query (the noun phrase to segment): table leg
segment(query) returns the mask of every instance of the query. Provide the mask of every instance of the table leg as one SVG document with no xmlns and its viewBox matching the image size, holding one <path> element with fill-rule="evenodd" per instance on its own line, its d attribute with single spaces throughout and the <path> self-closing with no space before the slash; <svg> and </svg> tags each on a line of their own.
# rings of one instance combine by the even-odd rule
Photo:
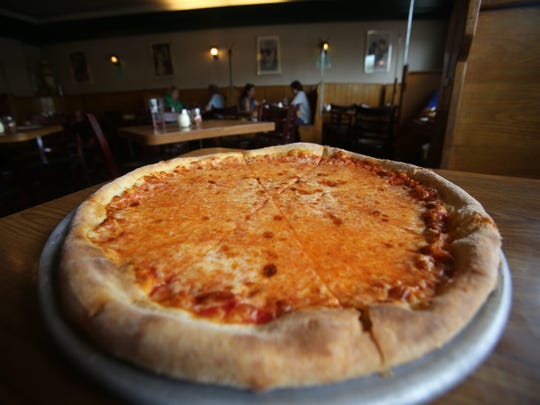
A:
<svg viewBox="0 0 540 405">
<path fill-rule="evenodd" d="M 47 164 L 48 164 L 48 161 L 46 156 L 45 153 L 42 137 L 40 136 L 39 135 L 36 139 L 36 141 L 38 148 L 40 157 L 42 161 L 42 163 Z"/>
</svg>

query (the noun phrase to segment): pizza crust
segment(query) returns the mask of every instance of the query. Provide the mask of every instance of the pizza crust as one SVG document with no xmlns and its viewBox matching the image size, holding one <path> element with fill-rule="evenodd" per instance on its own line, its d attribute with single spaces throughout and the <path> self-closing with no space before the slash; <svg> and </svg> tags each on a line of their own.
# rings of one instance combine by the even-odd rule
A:
<svg viewBox="0 0 540 405">
<path fill-rule="evenodd" d="M 217 163 L 224 159 L 243 159 L 244 154 L 237 152 L 200 157 L 175 159 L 140 168 L 104 186 L 79 207 L 63 248 L 61 264 L 61 297 L 68 316 L 110 353 L 165 375 L 206 383 L 215 383 L 261 390 L 287 386 L 300 386 L 326 383 L 371 374 L 417 358 L 442 345 L 458 333 L 472 318 L 496 285 L 500 245 L 500 237 L 494 224 L 479 203 L 461 189 L 432 171 L 397 162 L 379 160 L 351 153 L 355 158 L 375 162 L 387 169 L 405 172 L 412 178 L 437 189 L 450 210 L 451 251 L 455 260 L 455 275 L 451 284 L 443 289 L 426 309 L 412 309 L 406 305 L 378 304 L 370 307 L 362 314 L 356 309 L 336 309 L 304 310 L 290 313 L 263 325 L 227 325 L 193 317 L 182 309 L 164 308 L 148 299 L 129 272 L 122 272 L 87 237 L 89 232 L 106 218 L 106 206 L 113 197 L 120 194 L 145 176 L 161 171 L 168 172 L 179 166 L 187 167 L 200 161 Z M 337 149 L 308 144 L 293 144 L 246 152 L 247 156 L 305 151 L 319 156 L 345 152 Z M 361 314 L 367 322 L 360 322 Z"/>
</svg>

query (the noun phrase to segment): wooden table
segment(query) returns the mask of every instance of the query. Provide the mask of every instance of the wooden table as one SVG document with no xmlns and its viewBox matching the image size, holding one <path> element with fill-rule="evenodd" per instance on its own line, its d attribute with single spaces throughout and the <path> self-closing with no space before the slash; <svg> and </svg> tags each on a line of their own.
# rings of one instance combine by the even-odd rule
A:
<svg viewBox="0 0 540 405">
<path fill-rule="evenodd" d="M 36 126 L 35 128 L 25 129 L 20 129 L 17 133 L 13 134 L 0 135 L 0 144 L 10 145 L 11 144 L 16 144 L 27 141 L 35 140 L 40 156 L 41 161 L 45 164 L 47 164 L 48 160 L 45 154 L 42 137 L 59 133 L 65 129 L 60 125 L 48 125 L 46 126 Z"/>
<path fill-rule="evenodd" d="M 165 131 L 155 131 L 151 125 L 124 127 L 119 129 L 119 134 L 145 146 L 151 146 L 168 144 L 187 141 L 238 135 L 253 134 L 259 132 L 266 132 L 275 130 L 275 123 L 271 122 L 256 122 L 244 120 L 204 120 L 199 127 L 193 127 L 186 130 L 182 130 L 175 124 L 167 125 Z"/>
<path fill-rule="evenodd" d="M 83 404 L 107 404 L 118 403 L 118 399 L 86 377 L 67 361 L 49 337 L 40 317 L 36 284 L 39 256 L 48 236 L 61 219 L 98 187 L 96 186 L 0 219 L 2 267 L 0 271 L 0 295 L 2 302 L 0 309 L 0 398 L 2 403 L 27 404 L 40 404 L 57 402 Z M 540 180 L 492 176 L 450 171 L 439 171 L 442 175 L 461 186 L 482 202 L 497 223 L 504 238 L 503 247 L 511 269 L 513 286 L 513 304 L 509 322 L 495 350 L 483 364 L 462 383 L 432 403 L 439 404 L 511 404 L 540 403 L 540 244 Z"/>
<path fill-rule="evenodd" d="M 19 130 L 17 133 L 13 134 L 0 135 L 0 144 L 5 143 L 15 143 L 27 141 L 37 139 L 41 139 L 41 137 L 58 133 L 63 131 L 63 127 L 60 125 L 48 125 L 50 126 L 45 126 L 28 129 Z"/>
</svg>

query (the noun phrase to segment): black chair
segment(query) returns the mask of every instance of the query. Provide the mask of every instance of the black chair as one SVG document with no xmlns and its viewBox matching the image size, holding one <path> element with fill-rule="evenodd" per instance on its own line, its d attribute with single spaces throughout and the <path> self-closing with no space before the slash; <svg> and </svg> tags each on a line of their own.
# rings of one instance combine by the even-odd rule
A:
<svg viewBox="0 0 540 405">
<path fill-rule="evenodd" d="M 323 143 L 332 146 L 346 148 L 346 149 L 350 147 L 350 137 L 355 115 L 355 109 L 354 105 L 346 106 L 336 105 L 332 104 L 329 115 L 329 119 L 323 126 Z"/>
<path fill-rule="evenodd" d="M 308 103 L 310 107 L 311 115 L 311 122 L 309 122 L 309 124 L 313 124 L 315 120 L 315 118 L 317 111 L 317 107 L 318 93 L 317 86 L 313 86 L 311 90 L 308 91 L 306 95 L 308 100 Z"/>
<path fill-rule="evenodd" d="M 373 107 L 365 105 L 355 105 L 354 125 L 351 131 L 351 150 L 361 153 L 380 158 L 393 159 L 395 155 L 394 143 L 396 110 L 396 106 Z"/>
</svg>

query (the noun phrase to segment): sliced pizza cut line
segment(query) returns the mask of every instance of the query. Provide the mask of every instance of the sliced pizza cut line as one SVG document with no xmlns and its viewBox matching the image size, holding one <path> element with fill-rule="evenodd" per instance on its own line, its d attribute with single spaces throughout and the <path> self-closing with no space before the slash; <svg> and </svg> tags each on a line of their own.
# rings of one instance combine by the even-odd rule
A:
<svg viewBox="0 0 540 405">
<path fill-rule="evenodd" d="M 369 307 L 362 306 L 354 308 L 357 312 L 358 316 L 358 327 L 361 332 L 361 336 L 367 334 L 375 349 L 378 356 L 381 370 L 385 368 L 385 356 L 379 344 L 376 339 L 369 316 Z M 278 199 L 274 195 L 274 202 L 282 217 L 291 231 L 291 234 L 296 240 L 306 255 L 313 261 L 315 260 L 304 247 L 302 241 L 294 227 L 289 220 L 287 215 L 284 213 L 279 205 Z M 342 308 L 347 308 L 348 306 L 341 302 L 339 296 L 332 290 L 331 286 L 324 282 L 317 271 L 316 276 L 319 283 L 333 295 Z M 341 223 L 341 221 L 331 214 L 327 212 L 322 208 L 323 212 L 337 225 Z M 297 179 L 293 184 L 301 181 L 301 179 Z M 316 168 L 314 168 L 308 173 L 310 173 Z"/>
<path fill-rule="evenodd" d="M 341 188 L 338 193 L 340 201 L 327 197 L 337 189 L 336 183 L 346 184 L 350 179 L 332 178 L 329 187 L 317 181 L 317 169 L 328 171 L 323 162 L 308 176 L 279 196 L 278 205 L 304 247 L 322 267 L 318 269 L 321 278 L 327 281 L 327 285 L 345 306 L 361 308 L 369 304 L 379 302 L 392 302 L 406 306 L 429 298 L 435 293 L 434 286 L 439 283 L 439 276 L 435 274 L 421 274 L 424 270 L 429 272 L 433 266 L 424 260 L 431 253 L 424 250 L 426 243 L 423 232 L 426 225 L 422 219 L 423 203 L 418 204 L 418 209 L 411 203 L 412 208 L 405 212 L 399 206 L 399 199 L 410 199 L 409 190 L 396 188 L 398 194 L 385 193 L 387 200 L 381 204 L 387 207 L 390 214 L 387 218 L 382 207 L 380 216 L 370 216 L 371 212 L 354 212 L 360 209 L 358 199 L 354 199 L 355 190 Z M 407 216 L 408 223 L 416 223 L 416 230 L 400 226 L 400 212 Z M 310 223 L 326 238 L 312 238 L 312 231 L 305 223 Z M 339 281 L 359 280 L 357 285 L 346 285 Z M 374 175 L 374 179 L 383 185 L 387 180 Z M 392 260 L 393 250 L 399 259 Z M 357 263 L 358 268 L 351 267 L 350 263 Z M 363 296 L 375 298 L 364 301 Z M 339 257 L 339 266 L 333 256 Z M 348 292 L 347 299 L 340 294 Z M 405 263 L 400 257 L 408 258 Z M 415 271 L 419 264 L 421 270 Z M 336 165 L 341 162 L 329 162 Z M 337 173 L 343 170 L 339 166 Z"/>
<path fill-rule="evenodd" d="M 317 167 L 326 150 L 321 146 L 317 145 L 297 143 L 292 145 L 286 145 L 280 148 L 279 153 L 267 153 L 271 150 L 275 152 L 275 148 L 265 148 L 253 151 L 246 151 L 243 155 L 247 165 L 253 176 L 268 196 L 273 198 L 281 193 Z"/>
<path fill-rule="evenodd" d="M 279 175 L 267 184 L 247 165 L 246 156 L 259 156 L 257 151 L 196 159 L 176 160 L 138 170 L 104 187 L 79 209 L 67 238 L 61 265 L 62 300 L 70 315 L 111 353 L 166 375 L 197 381 L 247 387 L 257 390 L 286 386 L 319 384 L 379 372 L 393 366 L 414 359 L 444 344 L 470 320 L 494 285 L 492 270 L 497 268 L 492 252 L 498 252 L 500 237 L 479 204 L 432 173 L 393 162 L 380 161 L 326 147 L 314 146 L 314 167 L 296 174 L 292 169 L 279 176 L 280 169 L 270 164 L 272 158 L 297 148 L 300 154 L 310 147 L 290 145 L 267 150 L 269 171 Z M 134 200 L 112 201 L 109 223 L 105 222 L 107 204 L 125 190 L 143 185 L 149 175 L 148 191 L 164 191 L 165 198 L 146 195 Z M 444 206 L 430 200 L 430 185 L 437 189 L 449 207 L 453 207 L 451 241 L 445 238 Z M 134 281 L 129 267 L 151 268 L 149 280 Z M 456 262 L 445 268 L 449 243 Z M 178 188 L 167 179 L 179 167 Z M 133 247 L 149 238 L 138 250 L 142 257 L 134 260 Z M 437 261 L 431 266 L 416 261 L 419 256 Z M 451 278 L 448 288 L 438 289 L 438 281 Z M 174 270 L 159 267 L 164 255 Z M 102 225 L 103 233 L 92 234 L 92 230 Z M 393 268 L 405 272 L 397 280 Z M 416 187 L 415 178 L 427 186 Z M 208 226 L 215 217 L 216 227 Z"/>
<path fill-rule="evenodd" d="M 251 179 L 241 154 L 236 162 L 224 169 L 213 170 L 214 162 L 192 162 L 187 166 L 172 166 L 168 172 L 162 171 L 135 179 L 134 184 L 111 198 L 105 209 L 105 220 L 86 233 L 86 237 L 101 247 L 111 260 L 123 269 L 129 269 L 144 292 L 156 298 L 163 294 L 159 286 L 164 285 L 172 278 L 171 269 L 187 267 L 203 257 L 256 212 L 264 206 L 268 198 L 260 189 L 257 182 Z M 188 182 L 195 181 L 198 187 L 194 188 L 181 187 L 175 179 L 178 175 Z M 141 248 L 145 251 L 144 255 L 136 254 Z M 156 187 L 162 191 L 155 194 Z"/>
<path fill-rule="evenodd" d="M 315 271 L 309 257 L 305 255 L 272 200 L 268 200 L 264 207 L 256 212 L 233 232 L 228 235 L 214 248 L 207 252 L 203 259 L 177 272 L 176 276 L 164 286 L 165 291 L 161 295 L 160 305 L 184 308 L 190 311 L 198 317 L 228 323 L 263 324 L 292 312 L 312 309 L 333 308 L 341 308 L 338 301 L 324 285 Z"/>
</svg>

